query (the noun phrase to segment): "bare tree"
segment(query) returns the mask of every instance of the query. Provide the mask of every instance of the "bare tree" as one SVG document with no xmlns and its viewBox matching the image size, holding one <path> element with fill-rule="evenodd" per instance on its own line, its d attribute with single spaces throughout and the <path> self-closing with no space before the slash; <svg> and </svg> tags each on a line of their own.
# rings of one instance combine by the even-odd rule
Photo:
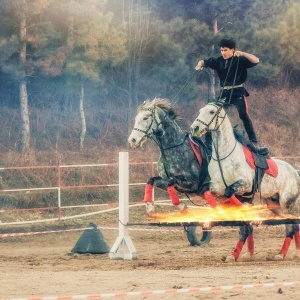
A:
<svg viewBox="0 0 300 300">
<path fill-rule="evenodd" d="M 141 0 L 123 0 L 123 23 L 126 27 L 127 35 L 127 49 L 128 53 L 127 68 L 128 90 L 128 125 L 134 116 L 136 107 L 138 106 L 139 96 L 139 86 L 141 62 L 150 37 L 149 31 L 151 14 L 151 1 L 144 2 Z M 128 126 L 128 133 L 130 130 L 130 126 Z"/>
<path fill-rule="evenodd" d="M 20 84 L 20 99 L 21 125 L 21 138 L 19 148 L 22 151 L 28 151 L 30 147 L 30 126 L 28 106 L 28 99 L 26 79 L 26 74 L 25 69 L 26 61 L 27 45 L 26 41 L 27 27 L 26 29 L 27 23 L 26 16 L 27 4 L 26 0 L 20 0 L 21 4 L 20 6 L 24 9 L 21 9 L 19 14 L 20 20 L 20 29 L 19 33 L 20 37 L 20 43 L 19 60 L 21 73 Z"/>
<path fill-rule="evenodd" d="M 82 79 L 81 82 L 81 86 L 80 99 L 79 104 L 80 118 L 81 122 L 80 139 L 80 150 L 84 149 L 83 148 L 83 144 L 85 139 L 86 133 L 86 122 L 84 108 L 83 103 L 84 105 L 84 85 Z"/>
</svg>

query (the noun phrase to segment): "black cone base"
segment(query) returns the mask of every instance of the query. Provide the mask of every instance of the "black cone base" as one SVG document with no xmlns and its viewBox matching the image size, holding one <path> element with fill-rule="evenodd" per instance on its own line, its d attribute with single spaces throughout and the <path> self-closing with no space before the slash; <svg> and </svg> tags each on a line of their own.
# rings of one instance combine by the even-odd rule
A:
<svg viewBox="0 0 300 300">
<path fill-rule="evenodd" d="M 70 251 L 74 253 L 85 254 L 102 254 L 109 253 L 110 249 L 104 237 L 101 232 L 94 223 L 89 225 L 95 227 L 92 229 L 86 229 L 81 236 L 74 247 L 74 248 Z"/>
</svg>

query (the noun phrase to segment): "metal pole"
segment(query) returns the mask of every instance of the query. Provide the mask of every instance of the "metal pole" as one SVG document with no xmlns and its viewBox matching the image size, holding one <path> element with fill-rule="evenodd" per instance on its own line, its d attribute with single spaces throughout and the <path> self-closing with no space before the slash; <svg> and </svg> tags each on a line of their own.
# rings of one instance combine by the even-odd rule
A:
<svg viewBox="0 0 300 300">
<path fill-rule="evenodd" d="M 291 219 L 287 218 L 283 219 L 273 219 L 255 220 L 241 221 L 243 220 L 233 221 L 215 221 L 207 222 L 209 221 L 187 222 L 160 222 L 138 223 L 128 223 L 128 226 L 148 226 L 171 227 L 177 227 L 182 226 L 186 227 L 191 226 L 201 226 L 202 228 L 209 229 L 215 226 L 233 226 L 256 225 L 266 225 L 270 226 L 288 224 L 300 224 L 300 218 L 294 217 L 296 218 Z"/>
</svg>

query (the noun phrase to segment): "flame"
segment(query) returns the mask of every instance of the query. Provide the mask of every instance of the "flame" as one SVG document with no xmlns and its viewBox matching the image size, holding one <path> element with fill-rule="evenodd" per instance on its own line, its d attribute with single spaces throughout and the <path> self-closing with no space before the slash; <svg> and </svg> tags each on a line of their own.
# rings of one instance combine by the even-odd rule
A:
<svg viewBox="0 0 300 300">
<path fill-rule="evenodd" d="M 195 222 L 208 223 L 215 221 L 251 221 L 259 223 L 260 221 L 272 219 L 291 219 L 295 218 L 295 216 L 288 214 L 281 215 L 279 216 L 272 213 L 268 207 L 261 205 L 244 205 L 240 207 L 234 207 L 230 206 L 226 207 L 218 207 L 214 209 L 210 208 L 201 209 L 189 208 L 186 212 L 182 212 L 178 211 L 166 213 L 152 213 L 149 221 L 155 222 L 166 223 L 190 223 Z"/>
</svg>

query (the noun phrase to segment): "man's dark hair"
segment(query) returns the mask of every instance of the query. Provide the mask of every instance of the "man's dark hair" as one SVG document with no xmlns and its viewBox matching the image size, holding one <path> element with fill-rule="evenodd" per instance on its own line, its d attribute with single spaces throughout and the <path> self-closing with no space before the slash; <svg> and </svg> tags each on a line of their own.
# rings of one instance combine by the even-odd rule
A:
<svg viewBox="0 0 300 300">
<path fill-rule="evenodd" d="M 236 45 L 235 41 L 226 39 L 222 39 L 220 43 L 220 47 L 226 47 L 231 49 L 235 49 Z"/>
</svg>

